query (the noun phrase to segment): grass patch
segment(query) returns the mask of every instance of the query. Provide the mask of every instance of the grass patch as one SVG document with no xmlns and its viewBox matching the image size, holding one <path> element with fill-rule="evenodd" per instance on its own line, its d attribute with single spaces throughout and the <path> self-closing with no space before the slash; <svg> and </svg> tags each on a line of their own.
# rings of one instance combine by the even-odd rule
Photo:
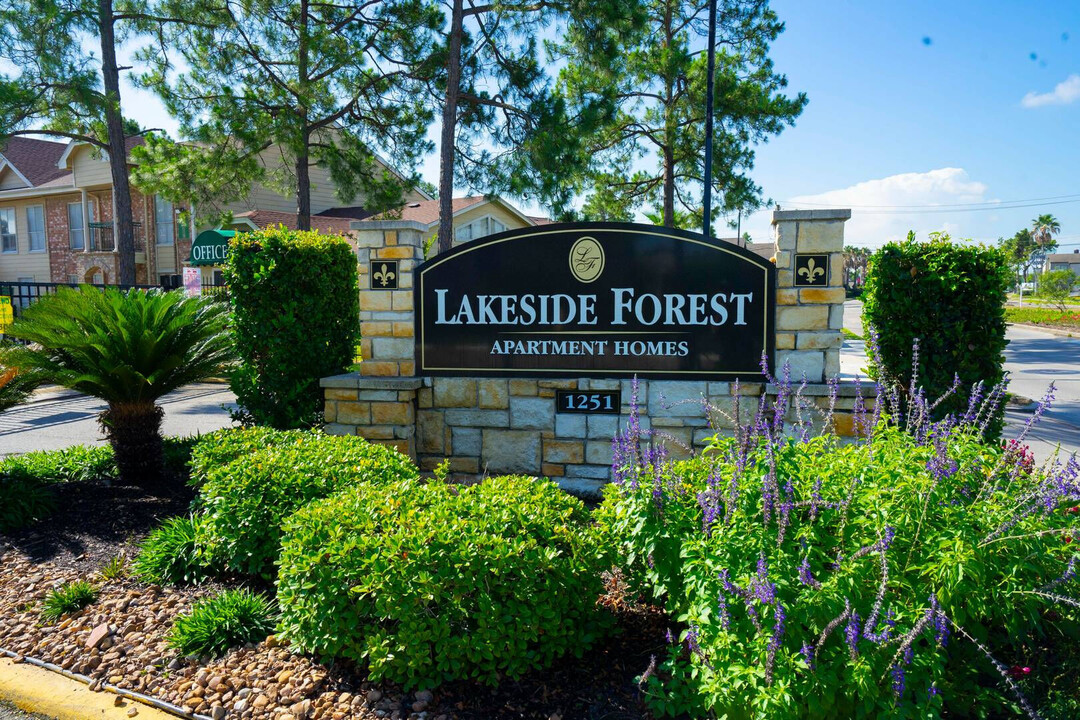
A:
<svg viewBox="0 0 1080 720">
<path fill-rule="evenodd" d="M 1031 324 L 1080 331 L 1080 311 L 1068 311 L 1062 312 L 1056 309 L 1047 308 L 1015 307 L 1009 307 L 1005 309 L 1007 322 Z"/>
<path fill-rule="evenodd" d="M 863 340 L 863 336 L 862 336 L 847 328 L 842 328 L 841 331 L 844 338 L 854 340 Z"/>
<path fill-rule="evenodd" d="M 97 591 L 89 582 L 81 580 L 68 583 L 51 591 L 43 602 L 41 617 L 45 622 L 54 623 L 65 615 L 79 611 L 95 601 L 98 595 Z"/>
<path fill-rule="evenodd" d="M 225 654 L 229 649 L 250 642 L 257 642 L 266 638 L 275 629 L 273 604 L 263 596 L 247 590 L 227 590 L 213 597 L 196 603 L 190 614 L 178 616 L 168 641 L 171 646 L 185 655 L 207 655 L 215 657 Z"/>
</svg>

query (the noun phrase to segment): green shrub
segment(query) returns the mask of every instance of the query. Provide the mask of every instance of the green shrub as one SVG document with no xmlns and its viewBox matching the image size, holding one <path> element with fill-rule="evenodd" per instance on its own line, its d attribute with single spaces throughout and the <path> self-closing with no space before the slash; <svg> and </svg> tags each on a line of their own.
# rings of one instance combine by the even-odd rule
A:
<svg viewBox="0 0 1080 720">
<path fill-rule="evenodd" d="M 1039 278 L 1039 295 L 1055 304 L 1061 312 L 1065 312 L 1069 300 L 1072 294 L 1077 287 L 1078 277 L 1069 269 L 1062 269 L 1046 272 Z"/>
<path fill-rule="evenodd" d="M 321 418 L 322 396 L 319 378 L 343 372 L 351 365 L 360 338 L 357 261 L 349 243 L 341 237 L 294 231 L 280 227 L 238 235 L 231 243 L 231 251 L 225 266 L 225 278 L 230 290 L 233 309 L 233 329 L 241 364 L 232 375 L 231 385 L 245 421 L 285 429 L 316 425 Z"/>
<path fill-rule="evenodd" d="M 909 388 L 913 366 L 913 344 L 918 339 L 917 383 L 929 397 L 938 398 L 954 385 L 954 377 L 959 377 L 959 388 L 935 410 L 937 418 L 951 412 L 965 412 L 972 386 L 981 381 L 986 389 L 997 385 L 1003 377 L 1003 352 L 1006 344 L 1004 308 L 1006 292 L 1012 280 L 1008 259 L 1000 249 L 951 242 L 947 235 L 932 234 L 930 242 L 915 242 L 913 232 L 906 241 L 887 244 L 872 256 L 864 293 L 863 325 L 876 331 L 880 367 L 872 370 L 896 378 L 900 387 Z M 996 437 L 1002 424 L 1000 415 L 993 420 L 990 434 Z"/>
<path fill-rule="evenodd" d="M 716 439 L 706 455 L 683 462 L 634 463 L 636 442 L 621 443 L 617 451 L 619 484 L 610 487 L 598 517 L 618 546 L 633 586 L 665 605 L 677 640 L 645 676 L 647 698 L 658 713 L 696 717 L 852 718 L 1010 717 L 1024 698 L 1009 691 L 1005 668 L 1033 666 L 1035 674 L 1017 682 L 1028 696 L 1077 695 L 1076 652 L 1080 623 L 1076 603 L 1078 554 L 1068 538 L 1080 532 L 1075 507 L 1080 498 L 1077 464 L 1035 468 L 1026 449 L 1014 444 L 1005 449 L 980 441 L 976 422 L 925 424 L 906 432 L 881 422 L 868 443 L 840 444 L 830 436 L 800 442 L 770 426 L 774 411 L 767 409 L 765 420 L 739 432 L 739 439 Z"/>
<path fill-rule="evenodd" d="M 116 469 L 111 448 L 107 446 L 96 446 L 77 445 L 53 451 L 36 451 L 10 456 L 0 462 L 0 473 L 11 478 L 34 480 L 44 483 L 113 481 L 116 477 Z"/>
<path fill-rule="evenodd" d="M 167 520 L 147 537 L 140 547 L 140 551 L 133 564 L 134 575 L 146 582 L 165 585 L 182 585 L 199 583 L 219 573 L 220 565 L 212 551 L 205 517 L 200 515 L 188 517 L 175 517 Z"/>
<path fill-rule="evenodd" d="M 266 638 L 274 630 L 273 605 L 263 596 L 241 588 L 241 590 L 227 590 L 211 598 L 196 602 L 189 614 L 178 616 L 168 639 L 169 645 L 185 655 L 207 656 L 216 657 L 225 654 L 229 649 L 251 642 L 258 642 Z"/>
<path fill-rule="evenodd" d="M 44 622 L 53 623 L 61 619 L 64 615 L 74 613 L 93 603 L 97 598 L 98 592 L 90 583 L 81 580 L 67 583 L 49 592 L 43 602 L 41 613 Z"/>
<path fill-rule="evenodd" d="M 310 436 L 306 431 L 282 431 L 265 427 L 255 426 L 244 428 L 226 428 L 199 437 L 190 452 L 188 463 L 190 470 L 189 484 L 197 488 L 204 484 L 210 472 L 240 458 L 266 448 L 298 440 Z"/>
<path fill-rule="evenodd" d="M 369 663 L 372 679 L 385 678 L 410 688 L 430 687 L 452 679 L 476 678 L 489 684 L 545 666 L 566 653 L 580 654 L 603 630 L 607 617 L 597 611 L 596 601 L 602 589 L 600 575 L 609 560 L 583 505 L 549 482 L 519 477 L 500 477 L 463 489 L 438 483 L 424 485 L 408 482 L 385 486 L 361 485 L 305 507 L 288 521 L 281 558 L 278 597 L 282 613 L 280 631 L 299 651 Z"/>
<path fill-rule="evenodd" d="M 418 471 L 409 458 L 383 446 L 370 443 L 356 436 L 330 436 L 319 433 L 304 433 L 293 442 L 265 448 L 208 472 L 199 500 L 207 513 L 208 530 L 213 539 L 214 547 L 228 569 L 242 574 L 272 577 L 280 548 L 281 526 L 286 518 L 309 501 L 325 497 L 343 488 L 365 482 L 382 484 L 418 477 Z"/>
<path fill-rule="evenodd" d="M 51 488 L 38 480 L 25 478 L 14 478 L 0 474 L 0 532 L 9 532 L 20 529 L 49 516 L 56 509 L 56 501 Z"/>
</svg>

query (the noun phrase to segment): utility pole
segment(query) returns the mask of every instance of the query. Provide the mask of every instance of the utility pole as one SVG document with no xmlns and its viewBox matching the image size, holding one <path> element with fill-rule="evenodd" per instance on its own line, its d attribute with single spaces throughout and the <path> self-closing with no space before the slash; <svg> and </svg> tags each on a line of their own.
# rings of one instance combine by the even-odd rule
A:
<svg viewBox="0 0 1080 720">
<path fill-rule="evenodd" d="M 707 84 L 705 130 L 704 187 L 703 228 L 702 232 L 705 237 L 711 237 L 712 183 L 712 155 L 715 57 L 716 11 L 716 0 L 710 0 L 709 9 L 709 24 L 707 58 Z"/>
</svg>

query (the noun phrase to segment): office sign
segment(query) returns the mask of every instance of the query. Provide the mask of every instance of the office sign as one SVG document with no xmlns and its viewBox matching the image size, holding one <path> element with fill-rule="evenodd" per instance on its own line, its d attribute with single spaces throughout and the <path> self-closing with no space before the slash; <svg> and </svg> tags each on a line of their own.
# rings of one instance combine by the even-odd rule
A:
<svg viewBox="0 0 1080 720">
<path fill-rule="evenodd" d="M 420 265 L 414 282 L 418 375 L 533 375 L 543 377 L 620 376 L 747 379 L 760 377 L 760 357 L 773 355 L 775 267 L 769 261 L 735 245 L 692 233 L 647 225 L 588 223 L 541 226 L 504 232 L 461 245 Z"/>
</svg>

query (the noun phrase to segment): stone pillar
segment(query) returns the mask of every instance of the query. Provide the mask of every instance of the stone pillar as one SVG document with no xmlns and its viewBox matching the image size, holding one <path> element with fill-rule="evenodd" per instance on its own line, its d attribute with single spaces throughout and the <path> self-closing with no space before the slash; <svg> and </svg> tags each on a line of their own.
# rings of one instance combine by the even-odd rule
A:
<svg viewBox="0 0 1080 720">
<path fill-rule="evenodd" d="M 810 383 L 822 383 L 839 374 L 845 292 L 843 286 L 843 270 L 844 222 L 852 216 L 849 209 L 774 211 L 772 219 L 776 249 L 775 261 L 777 269 L 776 362 L 775 370 L 779 374 L 787 362 L 790 366 L 792 380 L 797 382 L 805 378 Z"/>
<path fill-rule="evenodd" d="M 352 222 L 359 270 L 360 291 L 361 351 L 363 360 L 360 372 L 361 376 L 390 377 L 411 377 L 415 376 L 413 286 L 413 271 L 423 260 L 423 244 L 427 230 L 425 225 L 412 221 Z"/>
</svg>

